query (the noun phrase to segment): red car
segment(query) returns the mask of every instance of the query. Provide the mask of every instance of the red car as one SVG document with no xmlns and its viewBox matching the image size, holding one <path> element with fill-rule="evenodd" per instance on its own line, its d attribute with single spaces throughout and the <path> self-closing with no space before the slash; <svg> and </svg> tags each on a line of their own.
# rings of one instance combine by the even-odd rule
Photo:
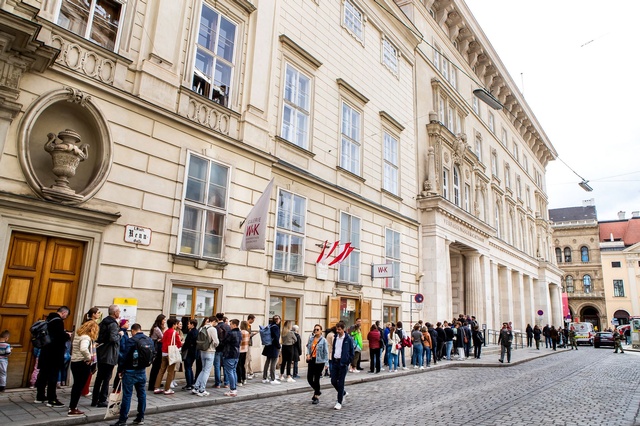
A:
<svg viewBox="0 0 640 426">
<path fill-rule="evenodd" d="M 598 348 L 602 346 L 609 346 L 613 347 L 614 346 L 614 342 L 613 333 L 611 332 L 596 332 L 593 341 L 594 348 Z"/>
</svg>

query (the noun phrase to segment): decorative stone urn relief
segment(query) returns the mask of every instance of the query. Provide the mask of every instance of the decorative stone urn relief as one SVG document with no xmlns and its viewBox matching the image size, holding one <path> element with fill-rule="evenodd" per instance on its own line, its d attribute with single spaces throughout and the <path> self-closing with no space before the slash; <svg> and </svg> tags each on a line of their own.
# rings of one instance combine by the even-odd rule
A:
<svg viewBox="0 0 640 426">
<path fill-rule="evenodd" d="M 86 160 L 88 157 L 89 144 L 77 145 L 81 139 L 78 133 L 70 129 L 59 132 L 57 136 L 53 133 L 48 133 L 48 139 L 44 146 L 44 150 L 51 155 L 53 166 L 52 171 L 56 177 L 56 181 L 51 187 L 42 189 L 43 193 L 48 195 L 53 198 L 59 197 L 63 199 L 82 201 L 82 196 L 77 195 L 75 191 L 69 185 L 69 178 L 75 176 L 77 168 L 80 162 Z"/>
<path fill-rule="evenodd" d="M 85 203 L 93 197 L 107 180 L 113 159 L 113 146 L 107 122 L 89 94 L 73 88 L 65 88 L 41 95 L 27 110 L 21 121 L 18 143 L 20 164 L 29 187 L 41 198 L 62 204 L 73 205 Z M 89 145 L 93 153 L 89 157 Z"/>
</svg>

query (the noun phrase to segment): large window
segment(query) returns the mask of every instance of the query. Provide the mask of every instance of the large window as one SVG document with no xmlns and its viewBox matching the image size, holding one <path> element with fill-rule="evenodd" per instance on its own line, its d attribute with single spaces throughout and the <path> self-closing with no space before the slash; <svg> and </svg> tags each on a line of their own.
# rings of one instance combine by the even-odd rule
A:
<svg viewBox="0 0 640 426">
<path fill-rule="evenodd" d="M 216 289 L 193 286 L 173 286 L 171 295 L 170 316 L 175 317 L 180 320 L 184 318 L 191 319 L 197 319 L 199 324 L 203 318 L 214 315 L 216 311 Z"/>
<path fill-rule="evenodd" d="M 401 254 L 401 234 L 398 232 L 391 229 L 387 228 L 385 238 L 385 248 L 386 264 L 393 264 L 393 278 L 385 278 L 385 284 L 387 288 L 400 289 L 401 277 L 401 260 L 400 262 Z"/>
<path fill-rule="evenodd" d="M 592 289 L 592 283 L 591 276 L 589 275 L 584 275 L 583 278 L 583 290 L 585 294 L 591 293 Z"/>
<path fill-rule="evenodd" d="M 383 188 L 393 194 L 397 196 L 399 192 L 398 169 L 398 140 L 386 132 L 384 134 L 384 169 Z"/>
<path fill-rule="evenodd" d="M 589 262 L 589 251 L 588 247 L 584 246 L 580 248 L 581 252 L 581 261 L 584 262 Z"/>
<path fill-rule="evenodd" d="M 458 167 L 454 165 L 453 172 L 453 200 L 455 205 L 460 207 L 461 205 L 461 193 L 460 176 L 460 172 Z"/>
<path fill-rule="evenodd" d="M 492 113 L 488 113 L 488 126 L 490 131 L 494 132 L 495 130 L 495 124 L 494 117 Z"/>
<path fill-rule="evenodd" d="M 571 263 L 572 261 L 571 250 L 569 247 L 565 247 L 564 250 L 564 259 L 565 263 Z"/>
<path fill-rule="evenodd" d="M 390 71 L 397 75 L 398 71 L 398 55 L 397 50 L 394 45 L 384 38 L 382 42 L 382 54 L 383 64 L 388 67 Z"/>
<path fill-rule="evenodd" d="M 443 168 L 443 177 L 442 188 L 443 192 L 442 194 L 445 199 L 449 199 L 449 170 L 445 168 Z"/>
<path fill-rule="evenodd" d="M 348 171 L 360 176 L 360 149 L 361 127 L 361 114 L 345 102 L 342 102 L 342 109 L 341 142 L 341 167 Z"/>
<path fill-rule="evenodd" d="M 289 64 L 286 64 L 284 88 L 283 101 L 283 109 L 281 137 L 303 148 L 308 149 L 311 84 L 311 79 Z"/>
<path fill-rule="evenodd" d="M 497 151 L 494 148 L 491 153 L 491 171 L 493 176 L 497 177 L 498 175 L 497 171 L 498 165 Z"/>
<path fill-rule="evenodd" d="M 344 5 L 344 17 L 343 22 L 344 26 L 350 30 L 357 39 L 363 40 L 363 33 L 364 29 L 363 24 L 363 14 L 353 5 L 351 1 L 345 0 Z"/>
<path fill-rule="evenodd" d="M 624 286 L 623 280 L 613 280 L 614 297 L 625 297 Z"/>
<path fill-rule="evenodd" d="M 573 277 L 569 275 L 565 278 L 566 290 L 567 293 L 574 293 L 574 282 Z"/>
<path fill-rule="evenodd" d="M 398 314 L 399 308 L 395 306 L 384 306 L 383 309 L 383 323 L 386 324 L 390 322 L 395 324 L 398 320 Z"/>
<path fill-rule="evenodd" d="M 179 247 L 179 253 L 200 257 L 222 259 L 223 236 L 225 229 L 225 222 L 227 211 L 229 168 L 225 166 L 194 154 L 190 153 L 188 159 L 186 168 L 187 172 L 185 188 L 183 199 L 183 209 Z"/>
<path fill-rule="evenodd" d="M 482 139 L 481 137 L 478 133 L 475 138 L 475 153 L 479 161 L 482 162 Z M 476 99 L 475 96 L 474 99 Z"/>
<path fill-rule="evenodd" d="M 194 71 L 192 86 L 192 90 L 223 105 L 228 107 L 228 100 L 231 93 L 235 54 L 236 33 L 237 27 L 233 22 L 204 3 L 201 12 Z"/>
<path fill-rule="evenodd" d="M 471 189 L 469 184 L 465 184 L 464 189 L 464 207 L 465 211 L 470 212 L 470 197 Z"/>
<path fill-rule="evenodd" d="M 295 297 L 289 297 L 270 295 L 269 312 L 269 318 L 273 318 L 274 315 L 278 315 L 282 319 L 281 326 L 285 321 L 290 320 L 295 324 L 299 323 L 299 305 L 300 299 Z"/>
<path fill-rule="evenodd" d="M 119 40 L 120 27 L 124 13 L 125 6 L 122 2 L 115 0 L 62 0 L 58 16 L 56 21 L 58 25 L 95 43 L 109 50 L 115 50 Z"/>
<path fill-rule="evenodd" d="M 556 261 L 558 264 L 562 263 L 563 260 L 562 255 L 562 249 L 558 247 L 555 248 Z"/>
<path fill-rule="evenodd" d="M 343 246 L 349 242 L 354 249 L 348 257 L 339 265 L 339 281 L 359 284 L 360 278 L 360 243 L 361 221 L 360 219 L 342 211 L 340 222 L 341 229 L 340 232 L 340 241 Z"/>
<path fill-rule="evenodd" d="M 501 207 L 500 203 L 496 203 L 495 205 L 494 224 L 496 231 L 496 235 L 499 239 L 500 238 L 502 237 L 501 224 L 501 217 L 500 213 Z"/>
<path fill-rule="evenodd" d="M 278 195 L 278 202 L 275 249 L 274 260 L 274 270 L 284 272 L 296 274 L 302 274 L 304 265 L 304 252 L 306 209 L 306 199 L 281 189 Z"/>
</svg>

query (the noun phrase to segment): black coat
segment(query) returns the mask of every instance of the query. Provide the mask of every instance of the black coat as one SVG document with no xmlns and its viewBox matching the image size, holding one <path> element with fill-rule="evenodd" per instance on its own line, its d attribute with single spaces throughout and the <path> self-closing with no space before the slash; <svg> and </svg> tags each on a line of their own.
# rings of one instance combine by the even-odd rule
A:
<svg viewBox="0 0 640 426">
<path fill-rule="evenodd" d="M 52 341 L 47 345 L 41 348 L 38 362 L 40 366 L 46 366 L 61 367 L 64 363 L 64 357 L 66 350 L 66 342 L 71 338 L 64 328 L 64 323 L 58 312 L 48 314 L 46 321 L 48 322 L 48 333 Z"/>
<path fill-rule="evenodd" d="M 199 332 L 198 328 L 194 327 L 186 334 L 185 340 L 181 349 L 181 353 L 185 353 L 192 359 L 196 359 L 196 344 L 198 333 Z"/>
<path fill-rule="evenodd" d="M 112 316 L 108 316 L 101 321 L 99 329 L 97 353 L 98 362 L 114 366 L 118 364 L 120 344 L 121 337 L 119 333 L 120 330 L 117 321 Z"/>
<path fill-rule="evenodd" d="M 275 324 L 271 324 L 270 329 L 272 341 L 272 345 L 265 345 L 262 352 L 262 355 L 271 358 L 278 358 L 280 347 L 281 349 L 280 338 L 280 327 Z"/>
</svg>

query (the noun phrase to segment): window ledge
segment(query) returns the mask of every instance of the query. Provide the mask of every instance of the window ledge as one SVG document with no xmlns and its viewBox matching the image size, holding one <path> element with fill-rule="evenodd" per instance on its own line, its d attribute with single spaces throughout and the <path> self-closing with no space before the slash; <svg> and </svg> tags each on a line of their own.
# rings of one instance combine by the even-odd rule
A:
<svg viewBox="0 0 640 426">
<path fill-rule="evenodd" d="M 281 278 L 285 282 L 290 282 L 294 281 L 299 282 L 306 282 L 307 276 L 303 275 L 295 274 L 279 271 L 269 270 L 268 273 L 269 277 L 274 278 Z"/>
<path fill-rule="evenodd" d="M 363 285 L 358 283 L 342 282 L 336 282 L 335 284 L 338 288 L 342 287 L 349 291 L 354 291 L 352 290 L 360 291 L 363 287 Z"/>
<path fill-rule="evenodd" d="M 391 296 L 403 295 L 403 291 L 399 289 L 387 288 L 382 288 L 383 294 L 388 294 Z"/>
<path fill-rule="evenodd" d="M 298 151 L 302 154 L 307 156 L 311 158 L 315 157 L 316 154 L 311 151 L 296 144 L 280 136 L 276 135 L 275 138 L 278 142 L 282 143 Z"/>
<path fill-rule="evenodd" d="M 403 200 L 399 195 L 394 194 L 391 192 L 383 188 L 381 188 L 381 192 L 387 196 L 388 196 L 395 199 L 400 202 L 404 201 Z"/>
<path fill-rule="evenodd" d="M 209 259 L 181 254 L 172 254 L 172 261 L 176 264 L 183 265 L 192 266 L 197 269 L 201 270 L 208 269 L 221 270 L 225 269 L 228 264 L 229 263 L 222 260 Z"/>
<path fill-rule="evenodd" d="M 346 174 L 350 177 L 351 177 L 364 183 L 366 182 L 366 179 L 340 166 L 337 166 L 337 170 Z"/>
</svg>

